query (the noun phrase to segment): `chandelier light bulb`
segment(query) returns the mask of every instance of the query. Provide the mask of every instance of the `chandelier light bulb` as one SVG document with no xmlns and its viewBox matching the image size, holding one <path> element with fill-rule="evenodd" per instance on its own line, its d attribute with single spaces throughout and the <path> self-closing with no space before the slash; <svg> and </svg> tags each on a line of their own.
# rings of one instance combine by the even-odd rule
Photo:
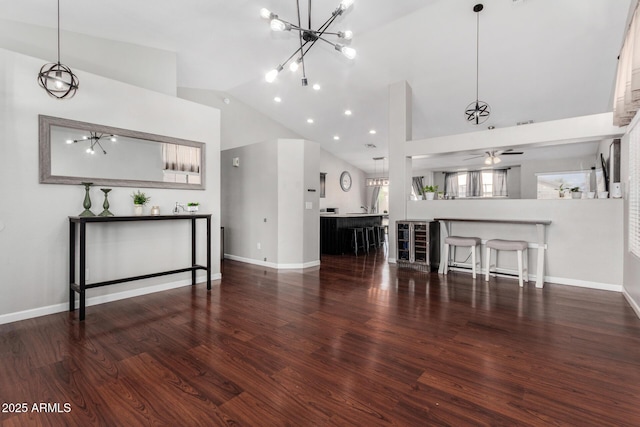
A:
<svg viewBox="0 0 640 427">
<path fill-rule="evenodd" d="M 265 76 L 265 80 L 270 83 L 272 83 L 277 77 L 279 72 L 282 70 L 282 66 L 279 66 L 279 67 L 268 72 Z"/>
<path fill-rule="evenodd" d="M 346 40 L 351 40 L 353 37 L 353 32 L 349 30 L 346 31 L 338 33 L 338 36 Z"/>
<path fill-rule="evenodd" d="M 492 163 L 492 157 L 487 157 L 484 162 L 487 165 L 491 165 Z"/>
<path fill-rule="evenodd" d="M 342 54 L 349 59 L 354 59 L 356 56 L 356 50 L 350 47 L 346 46 L 341 46 L 339 49 Z"/>
<path fill-rule="evenodd" d="M 65 141 L 67 145 L 68 144 L 73 144 L 74 142 L 74 140 L 69 139 Z"/>
<path fill-rule="evenodd" d="M 297 60 L 290 63 L 289 68 L 291 72 L 295 72 L 297 71 L 299 67 L 299 63 L 298 60 Z"/>
<path fill-rule="evenodd" d="M 281 31 L 290 30 L 291 26 L 282 21 L 276 18 L 275 18 L 270 21 L 270 26 L 271 30 L 276 31 Z"/>
<path fill-rule="evenodd" d="M 260 16 L 265 19 L 270 19 L 272 16 L 271 12 L 267 9 L 266 8 L 262 8 L 260 11 Z"/>
<path fill-rule="evenodd" d="M 112 142 L 116 142 L 117 141 L 117 137 L 116 135 L 112 135 L 110 138 L 111 143 Z"/>
<path fill-rule="evenodd" d="M 494 159 L 493 163 L 496 164 L 500 163 L 501 161 L 502 160 L 498 157 L 494 157 Z"/>
<path fill-rule="evenodd" d="M 340 8 L 342 11 L 346 10 L 352 6 L 354 2 L 354 0 L 342 0 L 340 4 Z"/>
</svg>

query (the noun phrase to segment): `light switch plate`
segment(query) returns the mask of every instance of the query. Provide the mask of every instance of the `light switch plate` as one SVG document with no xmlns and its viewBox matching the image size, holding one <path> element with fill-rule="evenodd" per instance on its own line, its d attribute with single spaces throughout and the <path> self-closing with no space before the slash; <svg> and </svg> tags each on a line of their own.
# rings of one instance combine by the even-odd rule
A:
<svg viewBox="0 0 640 427">
<path fill-rule="evenodd" d="M 312 202 L 305 202 L 305 209 L 309 210 L 313 209 L 313 205 Z"/>
</svg>

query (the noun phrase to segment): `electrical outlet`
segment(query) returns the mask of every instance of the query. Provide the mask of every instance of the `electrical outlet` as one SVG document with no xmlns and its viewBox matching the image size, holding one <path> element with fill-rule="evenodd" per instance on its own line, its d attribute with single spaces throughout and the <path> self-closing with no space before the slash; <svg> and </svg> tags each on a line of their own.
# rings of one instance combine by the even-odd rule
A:
<svg viewBox="0 0 640 427">
<path fill-rule="evenodd" d="M 261 243 L 258 242 L 257 245 L 257 249 L 260 250 L 261 248 Z"/>
</svg>

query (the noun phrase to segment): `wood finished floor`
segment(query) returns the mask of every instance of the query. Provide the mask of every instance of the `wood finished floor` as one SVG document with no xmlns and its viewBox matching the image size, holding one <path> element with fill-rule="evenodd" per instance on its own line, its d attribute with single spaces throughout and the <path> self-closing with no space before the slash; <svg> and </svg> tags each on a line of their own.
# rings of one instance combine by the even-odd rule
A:
<svg viewBox="0 0 640 427">
<path fill-rule="evenodd" d="M 640 426 L 640 322 L 621 294 L 549 284 L 542 291 L 529 284 L 522 291 L 513 279 L 472 280 L 469 274 L 453 273 L 445 276 L 398 269 L 387 264 L 383 255 L 323 257 L 321 268 L 302 271 L 278 271 L 225 260 L 223 281 L 208 293 L 202 284 L 87 308 L 87 321 L 78 322 L 77 313 L 62 313 L 0 326 L 0 403 L 28 403 L 28 413 L 0 413 L 2 426 L 26 425 L 77 426 L 125 426 L 148 425 L 187 426 L 241 425 L 246 426 L 348 426 L 515 425 Z M 31 412 L 33 403 L 70 403 L 71 412 L 47 413 Z"/>
</svg>

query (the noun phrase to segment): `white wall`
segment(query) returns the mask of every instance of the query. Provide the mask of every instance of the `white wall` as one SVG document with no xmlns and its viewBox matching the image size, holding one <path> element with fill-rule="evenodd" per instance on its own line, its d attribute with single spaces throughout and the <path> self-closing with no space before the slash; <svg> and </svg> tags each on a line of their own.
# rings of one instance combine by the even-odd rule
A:
<svg viewBox="0 0 640 427">
<path fill-rule="evenodd" d="M 164 213 L 169 213 L 175 201 L 200 200 L 202 211 L 213 213 L 212 234 L 213 277 L 220 277 L 219 258 L 220 195 L 219 186 L 219 111 L 193 103 L 98 76 L 76 69 L 82 85 L 73 100 L 52 99 L 38 85 L 35 77 L 44 61 L 5 50 L 0 51 L 0 187 L 0 319 L 0 323 L 65 310 L 68 302 L 68 216 L 81 213 L 84 190 L 81 186 L 42 184 L 38 183 L 38 114 L 42 114 L 198 141 L 206 143 L 207 181 L 205 191 L 152 189 L 147 191 L 155 205 L 159 205 Z M 130 223 L 89 226 L 87 256 L 89 282 L 148 273 L 190 265 L 190 240 L 188 224 L 170 221 L 166 223 Z M 88 292 L 89 302 L 96 302 L 188 283 L 188 273 L 94 289 Z M 113 214 L 131 214 L 131 188 L 114 187 L 109 197 Z M 199 233 L 198 259 L 202 262 L 204 255 L 203 234 Z M 92 189 L 94 206 L 101 206 L 102 196 L 98 189 Z M 197 275 L 202 280 L 204 272 Z"/>
<path fill-rule="evenodd" d="M 276 140 L 221 151 L 221 164 L 222 224 L 225 228 L 225 254 L 251 260 L 276 263 L 278 256 L 278 193 L 276 184 L 278 180 L 278 147 Z M 234 167 L 231 161 L 235 158 L 239 159 L 239 167 Z"/>
<path fill-rule="evenodd" d="M 614 218 L 622 218 L 623 203 L 621 199 L 541 200 L 460 200 L 414 201 L 408 202 L 407 215 L 413 219 L 431 219 L 439 217 L 501 219 L 532 219 L 553 221 L 547 228 L 548 251 L 546 258 L 546 280 L 555 283 L 621 291 L 623 279 L 623 224 Z M 479 237 L 484 240 L 495 238 L 525 240 L 533 243 L 537 240 L 535 226 L 501 224 L 453 223 L 452 234 Z M 535 272 L 537 252 L 531 249 L 529 256 L 530 271 Z"/>
<path fill-rule="evenodd" d="M 319 144 L 302 140 L 278 140 L 278 149 L 278 263 L 281 268 L 297 268 L 318 265 L 319 259 L 319 211 L 318 207 L 319 193 L 319 173 L 318 164 Z M 310 203 L 311 208 L 306 210 L 306 203 Z M 315 189 L 315 192 L 309 192 L 308 189 Z"/>
<path fill-rule="evenodd" d="M 338 158 L 326 150 L 320 149 L 320 160 L 319 164 L 320 172 L 326 173 L 325 198 L 319 199 L 320 209 L 333 208 L 339 208 L 339 213 L 363 213 L 361 206 L 369 206 L 370 201 L 367 197 L 366 185 L 366 174 L 361 170 L 343 160 Z M 352 186 L 349 192 L 343 191 L 340 186 L 340 177 L 343 171 L 347 171 L 351 174 L 352 180 Z"/>
<path fill-rule="evenodd" d="M 264 141 L 273 140 L 280 138 L 287 138 L 302 139 L 302 137 L 284 126 L 229 95 L 223 92 L 209 90 L 186 88 L 180 87 L 178 91 L 178 97 L 220 109 L 221 113 L 221 149 L 225 150 Z M 224 102 L 225 97 L 230 100 L 228 104 Z"/>
<path fill-rule="evenodd" d="M 176 54 L 172 52 L 115 41 L 97 38 L 72 32 L 61 31 L 61 62 L 71 68 L 74 73 L 76 68 L 91 73 L 131 84 L 135 86 L 175 96 L 177 83 Z M 44 58 L 35 70 L 31 71 L 35 80 L 41 66 L 46 63 L 55 62 L 57 58 L 57 29 L 48 28 L 5 20 L 0 20 L 0 47 L 38 58 Z M 84 88 L 85 82 L 80 78 L 80 87 Z"/>
<path fill-rule="evenodd" d="M 319 264 L 319 217 L 318 204 L 319 196 L 318 143 L 301 140 L 280 139 L 224 150 L 221 154 L 222 192 L 222 224 L 225 228 L 225 255 L 231 259 L 277 268 L 302 268 Z M 237 157 L 240 163 L 240 167 L 232 167 L 232 160 Z M 311 210 L 305 209 L 305 202 L 311 203 Z M 316 192 L 307 192 L 308 188 L 315 188 Z"/>
</svg>

